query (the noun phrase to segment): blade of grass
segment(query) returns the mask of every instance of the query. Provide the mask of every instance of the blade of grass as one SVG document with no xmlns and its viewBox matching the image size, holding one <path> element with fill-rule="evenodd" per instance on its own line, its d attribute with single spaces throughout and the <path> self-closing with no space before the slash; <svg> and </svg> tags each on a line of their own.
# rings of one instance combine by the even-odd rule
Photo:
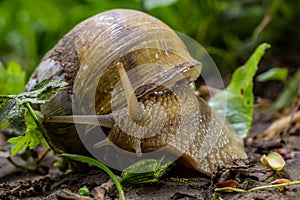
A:
<svg viewBox="0 0 300 200">
<path fill-rule="evenodd" d="M 82 162 L 90 164 L 99 168 L 106 172 L 108 174 L 115 184 L 118 191 L 120 200 L 125 200 L 124 191 L 123 193 L 122 187 L 115 174 L 106 166 L 97 160 L 92 158 L 80 155 L 72 154 L 63 153 L 62 156 L 73 160 Z"/>
</svg>

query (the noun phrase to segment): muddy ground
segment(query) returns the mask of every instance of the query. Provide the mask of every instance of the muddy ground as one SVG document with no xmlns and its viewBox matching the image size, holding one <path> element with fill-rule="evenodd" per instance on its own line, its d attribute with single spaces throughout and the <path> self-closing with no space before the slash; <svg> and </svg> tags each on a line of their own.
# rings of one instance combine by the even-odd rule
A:
<svg viewBox="0 0 300 200">
<path fill-rule="evenodd" d="M 279 178 L 285 178 L 296 181 L 300 179 L 300 122 L 299 120 L 287 125 L 285 129 L 274 134 L 262 134 L 271 123 L 283 116 L 271 109 L 259 109 L 270 101 L 273 101 L 283 88 L 279 82 L 255 83 L 256 109 L 254 115 L 254 122 L 250 134 L 245 140 L 246 149 L 249 159 L 241 161 L 236 161 L 232 166 L 220 167 L 211 179 L 200 174 L 185 173 L 189 170 L 184 169 L 174 168 L 162 177 L 160 181 L 150 184 L 129 189 L 125 191 L 126 199 L 213 199 L 214 195 L 218 199 L 295 199 L 299 199 L 300 195 L 300 185 L 287 187 L 282 191 L 275 189 L 260 190 L 247 193 L 227 192 L 214 192 L 215 184 L 226 180 L 234 180 L 238 182 L 238 188 L 247 189 L 268 184 L 272 181 Z M 5 158 L 0 158 L 0 199 L 92 199 L 92 197 L 81 197 L 76 194 L 79 188 L 85 185 L 92 191 L 94 188 L 104 190 L 100 186 L 109 181 L 109 177 L 103 172 L 94 168 L 90 168 L 83 170 L 63 173 L 52 165 L 54 161 L 58 158 L 51 153 L 40 165 L 40 173 L 34 173 L 16 168 Z M 263 154 L 267 154 L 272 151 L 279 152 L 284 158 L 286 162 L 284 169 L 280 172 L 276 172 L 267 167 L 261 165 L 259 159 Z M 270 61 L 266 60 L 261 64 L 260 70 L 263 71 L 270 65 L 280 67 L 288 67 L 292 75 L 298 69 L 300 64 L 299 60 L 294 58 L 288 61 L 282 59 L 278 59 Z M 113 199 L 117 198 L 117 194 L 116 190 L 113 186 L 108 188 L 105 199 Z M 13 159 L 20 164 L 24 164 L 20 156 Z M 293 107 L 294 110 L 299 110 L 299 107 Z M 0 136 L 4 137 L 5 133 Z"/>
</svg>

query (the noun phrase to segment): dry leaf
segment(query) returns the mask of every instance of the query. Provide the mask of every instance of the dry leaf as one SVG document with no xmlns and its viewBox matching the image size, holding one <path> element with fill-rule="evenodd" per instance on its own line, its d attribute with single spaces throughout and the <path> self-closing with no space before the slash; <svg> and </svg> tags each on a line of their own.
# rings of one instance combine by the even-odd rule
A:
<svg viewBox="0 0 300 200">
<path fill-rule="evenodd" d="M 285 165 L 285 161 L 282 156 L 278 153 L 274 152 L 272 152 L 267 155 L 268 156 L 263 155 L 260 160 L 262 164 L 270 167 L 274 170 L 280 171 L 281 170 L 282 170 Z"/>
<path fill-rule="evenodd" d="M 238 182 L 234 180 L 226 180 L 228 181 L 221 182 L 216 184 L 215 187 L 218 188 L 223 188 L 227 187 L 236 188 L 238 186 Z M 232 190 L 225 190 L 227 191 L 222 191 L 225 192 L 232 192 Z"/>
<path fill-rule="evenodd" d="M 278 179 L 272 182 L 270 183 L 273 185 L 287 183 L 292 182 L 288 179 Z M 285 190 L 285 187 L 283 186 L 279 187 L 277 189 L 282 192 L 283 191 Z"/>
</svg>

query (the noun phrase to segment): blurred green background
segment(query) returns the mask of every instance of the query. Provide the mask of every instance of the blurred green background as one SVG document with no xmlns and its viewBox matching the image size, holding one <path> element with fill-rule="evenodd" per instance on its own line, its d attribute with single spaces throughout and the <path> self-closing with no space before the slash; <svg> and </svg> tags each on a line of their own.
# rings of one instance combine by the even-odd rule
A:
<svg viewBox="0 0 300 200">
<path fill-rule="evenodd" d="M 1 0 L 0 5 L 0 62 L 0 93 L 13 93 L 2 86 L 8 81 L 10 76 L 25 83 L 43 55 L 56 44 L 58 40 L 79 22 L 99 12 L 114 8 L 127 8 L 141 10 L 159 18 L 175 30 L 184 33 L 199 42 L 211 55 L 219 68 L 224 72 L 230 72 L 243 63 L 256 46 L 263 41 L 271 44 L 272 48 L 268 56 L 299 55 L 300 31 L 298 20 L 300 19 L 300 1 L 294 0 L 287 1 L 279 0 L 234 0 L 230 1 L 224 0 L 126 0 L 39 0 Z M 22 67 L 23 71 L 17 68 L 18 64 Z M 22 91 L 22 86 L 18 86 L 18 90 Z"/>
</svg>

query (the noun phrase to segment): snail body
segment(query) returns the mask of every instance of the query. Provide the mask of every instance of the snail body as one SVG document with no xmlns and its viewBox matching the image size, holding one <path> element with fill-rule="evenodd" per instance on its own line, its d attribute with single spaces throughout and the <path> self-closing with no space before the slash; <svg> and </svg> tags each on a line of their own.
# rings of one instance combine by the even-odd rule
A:
<svg viewBox="0 0 300 200">
<path fill-rule="evenodd" d="M 78 135 L 78 131 L 73 123 L 96 124 L 108 128 L 107 138 L 102 141 L 95 141 L 94 148 L 101 148 L 106 145 L 110 144 L 129 152 L 134 152 L 138 155 L 163 149 L 165 149 L 182 157 L 184 164 L 210 176 L 217 165 L 229 164 L 235 158 L 246 158 L 242 139 L 237 136 L 232 128 L 218 115 L 211 109 L 205 101 L 196 96 L 191 85 L 200 74 L 202 64 L 190 56 L 186 47 L 179 37 L 166 25 L 157 19 L 139 11 L 117 9 L 104 12 L 90 18 L 80 23 L 62 38 L 54 48 L 47 53 L 33 74 L 26 87 L 29 92 L 36 84 L 44 80 L 59 79 L 68 83 L 68 88 L 60 92 L 46 104 L 40 106 L 41 113 L 48 117 L 45 124 L 51 142 L 64 151 L 70 153 L 87 152 Z M 91 129 L 91 125 L 84 127 L 86 135 Z M 99 117 L 88 120 L 87 115 Z"/>
</svg>

